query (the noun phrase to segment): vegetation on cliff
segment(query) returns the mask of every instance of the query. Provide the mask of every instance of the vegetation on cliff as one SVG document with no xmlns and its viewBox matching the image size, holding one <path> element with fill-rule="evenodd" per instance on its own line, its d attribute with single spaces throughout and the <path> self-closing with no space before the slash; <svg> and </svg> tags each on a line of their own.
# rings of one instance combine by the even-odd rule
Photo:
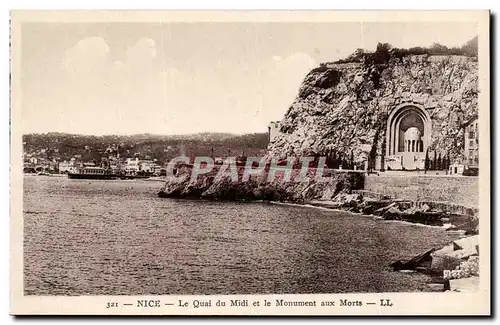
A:
<svg viewBox="0 0 500 325">
<path fill-rule="evenodd" d="M 380 44 L 374 53 L 356 52 L 345 60 L 334 63 L 325 63 L 311 71 L 305 78 L 294 101 L 281 122 L 280 133 L 268 147 L 269 155 L 278 157 L 312 155 L 327 155 L 332 152 L 338 155 L 353 156 L 356 163 L 366 161 L 373 162 L 376 156 L 385 156 L 387 120 L 392 109 L 402 104 L 419 105 L 428 112 L 432 121 L 432 128 L 429 149 L 432 160 L 434 156 L 449 157 L 452 161 L 463 154 L 464 142 L 463 125 L 478 114 L 478 71 L 476 39 L 458 49 L 451 49 L 438 45 L 426 49 L 416 48 L 405 50 L 392 48 L 387 44 Z M 458 56 L 453 53 L 464 54 Z"/>
<path fill-rule="evenodd" d="M 368 52 L 363 49 L 358 49 L 347 58 L 338 60 L 332 63 L 350 63 L 355 62 L 364 63 L 368 65 L 388 63 L 391 58 L 400 58 L 411 55 L 436 55 L 457 56 L 478 57 L 478 38 L 477 36 L 460 47 L 453 47 L 449 48 L 438 43 L 434 43 L 429 47 L 414 47 L 407 49 L 393 47 L 387 43 L 378 43 L 375 52 Z"/>
</svg>

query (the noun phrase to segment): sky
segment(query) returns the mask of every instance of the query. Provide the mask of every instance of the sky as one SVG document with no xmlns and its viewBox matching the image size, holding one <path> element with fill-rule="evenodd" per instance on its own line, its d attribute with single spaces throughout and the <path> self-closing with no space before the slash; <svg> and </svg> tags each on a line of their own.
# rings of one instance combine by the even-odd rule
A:
<svg viewBox="0 0 500 325">
<path fill-rule="evenodd" d="M 346 57 L 358 48 L 374 50 L 378 42 L 386 42 L 395 47 L 429 46 L 435 42 L 451 47 L 460 46 L 477 35 L 477 27 L 474 23 L 454 22 L 379 23 L 373 22 L 280 22 L 152 23 L 127 22 L 123 23 L 26 23 L 22 25 L 21 51 L 22 127 L 24 133 L 62 132 L 93 135 L 146 133 L 167 135 L 206 132 L 225 132 L 238 134 L 265 132 L 270 121 L 280 120 L 294 100 L 303 79 L 308 72 L 322 62 L 329 62 Z"/>
</svg>

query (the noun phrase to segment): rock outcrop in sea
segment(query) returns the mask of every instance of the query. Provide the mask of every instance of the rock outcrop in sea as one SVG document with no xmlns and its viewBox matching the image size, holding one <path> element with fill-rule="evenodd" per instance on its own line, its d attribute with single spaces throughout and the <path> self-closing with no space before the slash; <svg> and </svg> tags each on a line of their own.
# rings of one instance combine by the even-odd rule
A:
<svg viewBox="0 0 500 325">
<path fill-rule="evenodd" d="M 325 180 L 319 181 L 315 176 L 317 171 L 314 167 L 308 170 L 309 174 L 306 181 L 297 181 L 301 169 L 294 169 L 289 180 L 285 180 L 277 174 L 275 178 L 269 179 L 269 170 L 263 170 L 260 175 L 253 175 L 243 182 L 245 168 L 238 168 L 236 175 L 238 180 L 228 177 L 217 177 L 221 166 L 215 166 L 210 173 L 200 175 L 192 180 L 192 166 L 184 166 L 178 170 L 177 177 L 166 181 L 158 194 L 161 197 L 186 198 L 193 198 L 217 200 L 244 201 L 261 200 L 300 203 L 316 199 L 329 200 L 341 193 L 349 193 L 354 189 L 363 189 L 364 175 L 360 173 L 342 172 L 329 170 L 325 170 L 322 175 Z"/>
</svg>

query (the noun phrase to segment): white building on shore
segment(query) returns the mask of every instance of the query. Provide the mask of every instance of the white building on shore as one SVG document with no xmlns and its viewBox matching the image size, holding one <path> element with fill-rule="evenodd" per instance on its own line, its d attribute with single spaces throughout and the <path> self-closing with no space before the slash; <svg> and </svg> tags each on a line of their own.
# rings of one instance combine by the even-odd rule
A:
<svg viewBox="0 0 500 325">
<path fill-rule="evenodd" d="M 125 172 L 129 174 L 135 174 L 141 172 L 153 174 L 159 174 L 161 170 L 161 166 L 154 160 L 142 160 L 136 157 L 137 158 L 127 158 L 125 166 Z"/>
<path fill-rule="evenodd" d="M 279 134 L 280 130 L 280 121 L 272 121 L 274 122 L 270 122 L 268 126 L 268 131 L 269 143 L 273 142 L 276 136 Z"/>
<path fill-rule="evenodd" d="M 60 162 L 58 167 L 59 169 L 59 173 L 64 173 L 75 172 L 77 168 L 76 159 L 74 158 L 72 158 L 68 161 L 66 161 Z"/>
</svg>

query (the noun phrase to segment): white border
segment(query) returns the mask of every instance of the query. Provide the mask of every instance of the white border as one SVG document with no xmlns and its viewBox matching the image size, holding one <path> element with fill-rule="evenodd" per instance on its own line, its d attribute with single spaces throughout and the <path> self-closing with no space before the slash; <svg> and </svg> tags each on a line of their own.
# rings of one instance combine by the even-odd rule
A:
<svg viewBox="0 0 500 325">
<path fill-rule="evenodd" d="M 205 1 L 184 0 L 176 3 L 163 1 L 152 1 L 148 0 L 136 1 L 125 0 L 119 1 L 88 0 L 80 3 L 73 1 L 46 1 L 42 2 L 32 1 L 9 1 L 2 2 L 3 26 L 2 30 L 3 41 L 3 74 L 4 78 L 0 79 L 3 83 L 2 102 L 8 107 L 9 87 L 7 75 L 9 71 L 8 61 L 9 51 L 7 40 L 9 33 L 8 27 L 9 9 L 159 9 L 163 8 L 186 9 L 387 9 L 452 9 L 456 8 L 465 9 L 485 9 L 490 8 L 497 12 L 498 1 L 456 1 L 444 3 L 424 0 L 410 3 L 406 2 L 377 1 L 375 6 L 373 1 L 359 1 L 337 2 L 308 0 L 310 1 L 287 1 L 285 6 L 283 1 L 258 0 L 250 1 L 213 1 L 209 3 Z M 1 162 L 4 172 L 0 174 L 5 180 L 0 183 L 4 185 L 2 196 L 5 204 L 1 204 L 4 211 L 3 244 L 5 261 L 2 270 L 4 284 L 3 288 L 9 288 L 8 276 L 9 238 L 9 224 L 7 216 L 9 216 L 9 176 L 6 172 L 10 166 L 9 156 L 5 153 Z M 3 109 L 6 119 L 3 119 L 5 127 L 0 144 L 4 150 L 10 152 L 9 135 L 9 109 Z M 3 304 L 4 308 L 3 315 L 8 315 L 9 297 L 5 289 Z M 492 33 L 496 41 L 499 39 L 495 29 Z M 498 76 L 498 64 L 492 76 Z M 500 146 L 499 141 L 496 141 L 495 149 Z M 492 201 L 498 202 L 498 195 Z M 8 323 L 14 320 L 9 316 Z M 496 118 L 491 124 L 497 123 Z M 95 324 L 97 320 L 90 320 Z M 496 139 L 496 134 L 492 134 Z"/>
</svg>

